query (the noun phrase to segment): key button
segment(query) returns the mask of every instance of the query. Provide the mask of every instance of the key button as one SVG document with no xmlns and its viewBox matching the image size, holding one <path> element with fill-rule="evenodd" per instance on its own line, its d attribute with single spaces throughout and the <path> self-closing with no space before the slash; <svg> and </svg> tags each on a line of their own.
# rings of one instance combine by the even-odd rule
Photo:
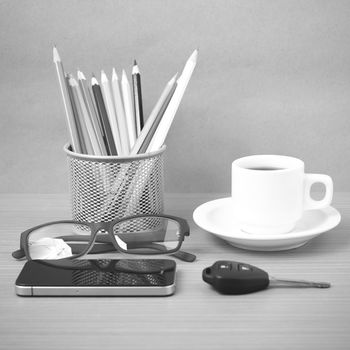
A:
<svg viewBox="0 0 350 350">
<path fill-rule="evenodd" d="M 243 271 L 252 271 L 252 270 L 249 266 L 241 264 L 239 264 L 238 269 L 238 270 Z"/>
<path fill-rule="evenodd" d="M 221 269 L 226 270 L 230 270 L 231 268 L 231 264 L 223 264 L 225 263 L 219 265 L 220 270 Z"/>
</svg>

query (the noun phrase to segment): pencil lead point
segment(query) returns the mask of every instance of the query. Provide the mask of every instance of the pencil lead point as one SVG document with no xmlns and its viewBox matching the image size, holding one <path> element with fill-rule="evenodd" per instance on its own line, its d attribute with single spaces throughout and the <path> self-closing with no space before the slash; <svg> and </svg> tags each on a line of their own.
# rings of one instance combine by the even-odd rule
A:
<svg viewBox="0 0 350 350">
<path fill-rule="evenodd" d="M 77 76 L 79 80 L 86 80 L 86 78 L 82 71 L 81 72 L 78 68 Z"/>
<path fill-rule="evenodd" d="M 91 83 L 93 85 L 99 85 L 97 80 L 94 74 L 92 74 Z"/>
<path fill-rule="evenodd" d="M 132 68 L 132 75 L 139 74 L 140 74 L 139 68 L 137 64 L 136 60 L 134 60 L 134 64 Z"/>
<path fill-rule="evenodd" d="M 197 59 L 198 53 L 198 49 L 195 49 L 191 55 L 190 56 L 188 60 L 188 61 L 193 60 L 191 61 L 196 61 Z"/>
<path fill-rule="evenodd" d="M 108 79 L 104 71 L 105 70 L 101 70 L 101 82 L 108 82 Z"/>
<path fill-rule="evenodd" d="M 114 67 L 113 66 L 112 73 L 112 80 L 118 80 L 118 76 Z"/>
<path fill-rule="evenodd" d="M 72 86 L 76 86 L 78 85 L 75 79 L 72 74 L 68 74 L 69 80 L 69 84 Z"/>
<path fill-rule="evenodd" d="M 59 62 L 61 61 L 58 51 L 55 45 L 53 48 L 53 59 L 54 63 Z"/>
</svg>

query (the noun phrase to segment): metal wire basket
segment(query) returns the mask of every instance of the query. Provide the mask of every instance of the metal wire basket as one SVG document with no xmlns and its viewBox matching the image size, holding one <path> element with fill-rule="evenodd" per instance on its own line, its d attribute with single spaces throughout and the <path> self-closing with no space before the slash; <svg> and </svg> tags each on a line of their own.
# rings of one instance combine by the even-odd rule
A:
<svg viewBox="0 0 350 350">
<path fill-rule="evenodd" d="M 95 156 L 75 153 L 68 144 L 63 148 L 67 155 L 70 177 L 70 188 L 72 207 L 72 215 L 74 220 L 92 222 L 107 222 L 124 217 L 141 214 L 163 214 L 164 204 L 164 157 L 165 145 L 158 151 L 147 154 L 127 157 L 111 156 Z"/>
</svg>

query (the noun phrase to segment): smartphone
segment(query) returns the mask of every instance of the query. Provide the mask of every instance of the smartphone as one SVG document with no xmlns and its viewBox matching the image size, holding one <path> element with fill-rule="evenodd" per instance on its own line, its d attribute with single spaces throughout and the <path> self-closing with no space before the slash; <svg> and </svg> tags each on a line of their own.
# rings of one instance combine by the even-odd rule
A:
<svg viewBox="0 0 350 350">
<path fill-rule="evenodd" d="M 22 296 L 167 296 L 175 293 L 175 281 L 176 265 L 175 261 L 168 259 L 125 259 L 113 260 L 109 259 L 91 260 L 77 260 L 36 260 L 28 261 L 24 266 L 15 283 L 15 290 L 17 295 Z"/>
</svg>

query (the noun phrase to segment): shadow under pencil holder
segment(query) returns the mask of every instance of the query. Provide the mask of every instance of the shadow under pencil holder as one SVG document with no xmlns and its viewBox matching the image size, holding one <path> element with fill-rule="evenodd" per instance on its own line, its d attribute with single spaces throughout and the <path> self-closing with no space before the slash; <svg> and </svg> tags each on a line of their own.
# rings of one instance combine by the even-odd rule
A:
<svg viewBox="0 0 350 350">
<path fill-rule="evenodd" d="M 160 150 L 151 153 L 125 157 L 117 156 L 96 156 L 74 153 L 68 143 L 63 149 L 66 153 L 69 167 L 70 187 L 73 219 L 77 221 L 96 222 L 108 222 L 128 216 L 144 214 L 162 214 L 164 209 L 164 153 L 166 148 L 164 145 Z"/>
</svg>

